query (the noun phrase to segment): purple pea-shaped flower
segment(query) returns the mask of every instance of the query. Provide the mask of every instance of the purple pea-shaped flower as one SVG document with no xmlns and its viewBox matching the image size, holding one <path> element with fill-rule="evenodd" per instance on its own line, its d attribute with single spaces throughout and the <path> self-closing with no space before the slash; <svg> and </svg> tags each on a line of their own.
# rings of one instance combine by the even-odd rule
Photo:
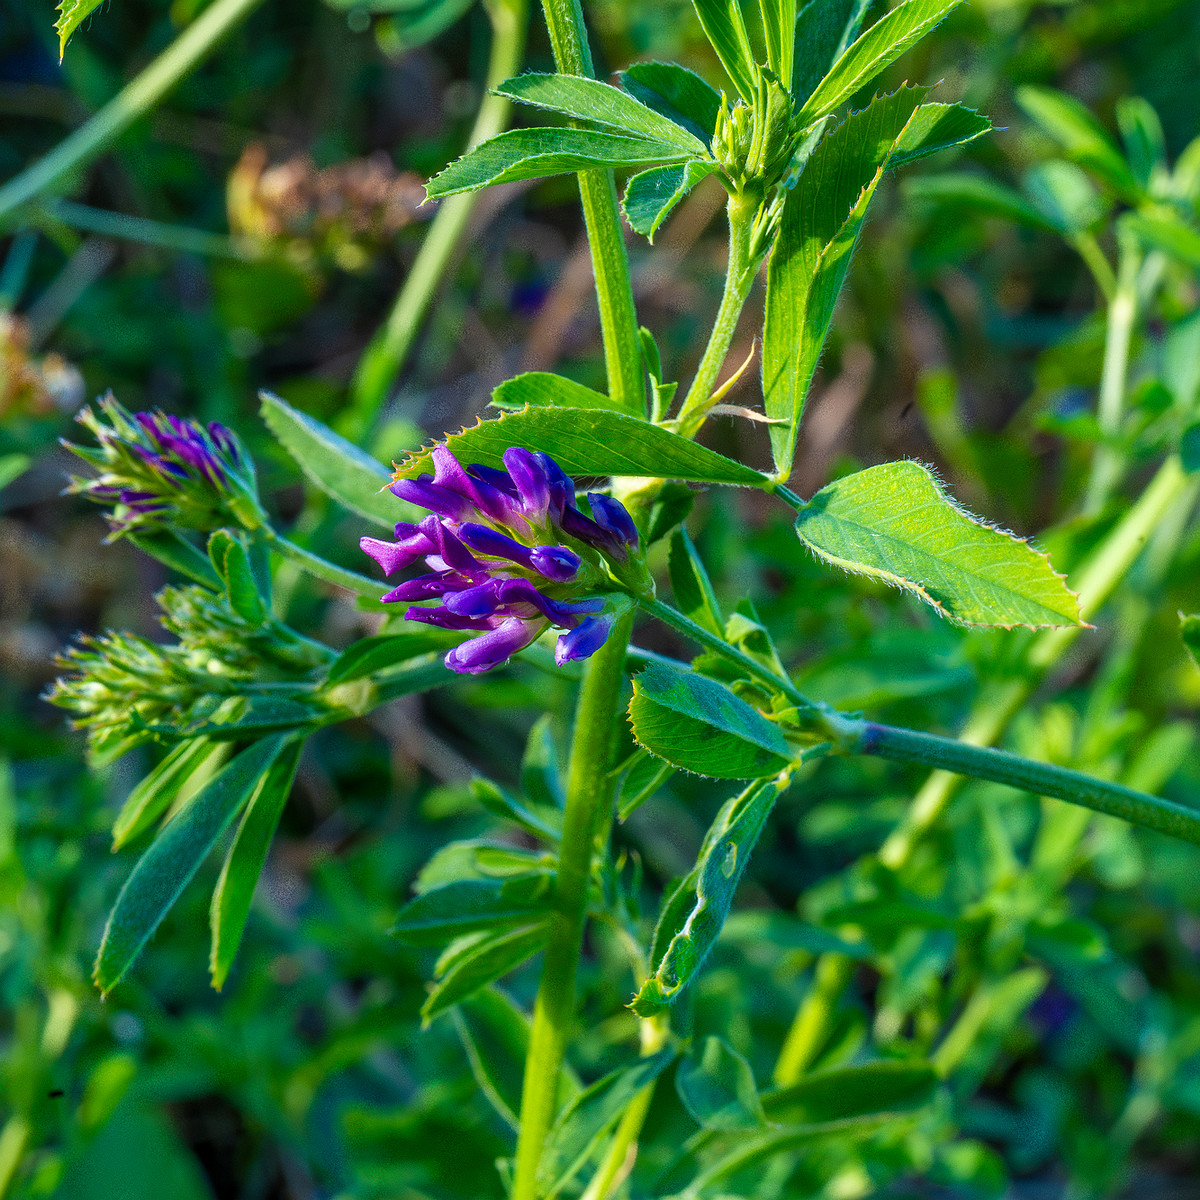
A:
<svg viewBox="0 0 1200 1200">
<path fill-rule="evenodd" d="M 500 666 L 550 628 L 562 629 L 554 655 L 559 664 L 592 656 L 608 638 L 624 590 L 614 583 L 613 569 L 620 571 L 638 549 L 638 532 L 624 505 L 606 495 L 588 494 L 591 517 L 578 510 L 573 483 L 550 456 L 514 447 L 503 453 L 504 470 L 474 465 L 464 468 L 447 446 L 439 444 L 432 452 L 434 474 L 394 481 L 392 493 L 431 512 L 419 524 L 398 523 L 394 542 L 364 536 L 360 545 L 389 577 L 422 559 L 429 572 L 401 583 L 383 596 L 385 602 L 439 601 L 432 607 L 410 607 L 405 618 L 478 634 L 447 653 L 445 665 L 455 672 L 477 674 Z"/>
</svg>

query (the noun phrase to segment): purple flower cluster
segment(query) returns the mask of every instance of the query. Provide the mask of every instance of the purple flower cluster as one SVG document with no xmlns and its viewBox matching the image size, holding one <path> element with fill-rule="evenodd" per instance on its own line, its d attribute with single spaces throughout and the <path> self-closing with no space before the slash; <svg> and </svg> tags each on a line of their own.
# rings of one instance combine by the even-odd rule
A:
<svg viewBox="0 0 1200 1200">
<path fill-rule="evenodd" d="M 215 421 L 207 426 L 160 412 L 130 414 L 110 395 L 99 402 L 98 412 L 86 407 L 77 418 L 96 438 L 97 448 L 81 447 L 64 441 L 67 448 L 98 470 L 96 479 L 73 478 L 68 490 L 109 508 L 114 535 L 169 525 L 208 531 L 232 520 L 253 529 L 265 520 L 258 502 L 254 466 L 231 431 Z"/>
<path fill-rule="evenodd" d="M 621 588 L 614 584 L 612 570 L 620 572 L 638 546 L 637 529 L 622 503 L 602 494 L 588 493 L 590 517 L 578 510 L 573 482 L 550 456 L 513 447 L 503 453 L 504 470 L 476 465 L 464 468 L 446 445 L 432 450 L 434 474 L 393 482 L 394 495 L 431 511 L 420 523 L 398 523 L 394 543 L 364 536 L 360 544 L 389 577 L 423 558 L 430 572 L 400 584 L 382 597 L 385 602 L 441 601 L 433 608 L 410 607 L 405 617 L 454 630 L 478 631 L 478 636 L 459 645 L 446 656 L 446 666 L 455 672 L 477 674 L 499 666 L 551 627 L 562 629 L 554 655 L 558 664 L 591 656 L 605 642 L 611 629 Z"/>
</svg>

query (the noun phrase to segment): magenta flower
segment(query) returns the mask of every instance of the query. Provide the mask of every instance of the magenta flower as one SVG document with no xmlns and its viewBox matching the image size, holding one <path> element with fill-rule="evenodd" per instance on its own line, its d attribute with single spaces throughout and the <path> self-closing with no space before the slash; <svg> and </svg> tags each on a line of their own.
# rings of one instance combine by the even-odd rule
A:
<svg viewBox="0 0 1200 1200">
<path fill-rule="evenodd" d="M 434 476 L 396 480 L 391 489 L 398 497 L 430 510 L 431 515 L 416 524 L 398 523 L 394 543 L 364 536 L 361 545 L 388 577 L 422 559 L 430 572 L 401 583 L 381 598 L 386 602 L 440 601 L 434 607 L 410 607 L 405 618 L 479 634 L 448 653 L 445 666 L 459 673 L 482 673 L 504 663 L 551 627 L 563 630 L 554 653 L 558 664 L 591 656 L 607 639 L 623 591 L 612 572 L 621 572 L 638 546 L 638 531 L 624 506 L 608 496 L 589 492 L 590 518 L 576 507 L 574 483 L 548 455 L 511 447 L 502 455 L 506 470 L 473 465 L 465 469 L 443 444 L 433 449 Z"/>
</svg>

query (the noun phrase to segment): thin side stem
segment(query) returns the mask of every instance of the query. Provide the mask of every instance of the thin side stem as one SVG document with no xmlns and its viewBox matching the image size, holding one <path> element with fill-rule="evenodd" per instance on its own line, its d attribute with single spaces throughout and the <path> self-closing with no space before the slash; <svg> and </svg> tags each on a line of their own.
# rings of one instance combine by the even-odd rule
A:
<svg viewBox="0 0 1200 1200">
<path fill-rule="evenodd" d="M 44 157 L 24 170 L 0 188 L 0 219 L 61 181 L 65 176 L 99 155 L 136 120 L 153 108 L 164 95 L 214 49 L 221 39 L 260 5 L 264 0 L 215 0 L 176 40 L 103 108 Z"/>
<path fill-rule="evenodd" d="M 385 589 L 383 584 L 351 570 L 340 567 L 301 547 L 269 528 L 264 528 L 261 532 L 270 548 L 310 574 L 328 583 L 374 600 L 379 600 Z"/>
<path fill-rule="evenodd" d="M 556 1112 L 559 1080 L 574 1009 L 577 971 L 581 950 L 593 855 L 611 817 L 611 772 L 616 722 L 624 676 L 623 667 L 632 624 L 632 612 L 620 619 L 606 643 L 588 662 L 576 709 L 555 899 L 543 969 L 534 1011 L 524 1076 L 512 1200 L 538 1200 L 538 1168 L 545 1139 Z"/>
<path fill-rule="evenodd" d="M 251 243 L 220 234 L 183 227 L 88 206 L 64 200 L 59 200 L 46 205 L 46 213 L 53 220 L 85 232 L 189 254 L 247 261 L 262 257 Z"/>
<path fill-rule="evenodd" d="M 636 314 L 628 258 L 612 172 L 594 171 L 578 174 L 580 196 L 592 258 L 610 397 L 626 412 L 641 415 L 647 409 Z M 593 77 L 594 70 L 579 0 L 543 0 L 543 9 L 557 69 L 561 73 Z"/>
<path fill-rule="evenodd" d="M 1038 795 L 1057 798 L 1200 845 L 1200 811 L 1071 769 L 1032 760 L 990 747 L 976 746 L 936 735 L 840 716 L 826 720 L 841 733 L 843 751 L 926 765 L 963 775 L 997 782 Z"/>
<path fill-rule="evenodd" d="M 820 1051 L 826 1031 L 838 1000 L 849 982 L 854 970 L 854 960 L 845 955 L 831 952 L 821 956 L 815 965 L 812 985 L 799 1007 L 774 1068 L 773 1078 L 776 1086 L 785 1087 L 798 1082 Z"/>
<path fill-rule="evenodd" d="M 733 339 L 741 314 L 754 282 L 756 265 L 751 254 L 752 231 L 758 201 L 748 196 L 730 196 L 727 207 L 729 226 L 729 259 L 722 298 L 709 339 L 693 380 L 676 419 L 676 430 L 685 437 L 692 437 L 699 430 L 714 402 L 713 397 L 718 377 Z"/>
<path fill-rule="evenodd" d="M 1119 246 L 1117 280 L 1108 311 L 1105 350 L 1097 408 L 1097 417 L 1102 436 L 1115 439 L 1119 434 L 1123 415 L 1131 344 L 1138 313 L 1138 278 L 1142 260 L 1141 252 L 1133 237 L 1118 232 Z M 1094 513 L 1101 509 L 1121 477 L 1124 460 L 1119 448 L 1105 443 L 1097 447 L 1085 501 L 1085 512 Z"/>
<path fill-rule="evenodd" d="M 465 193 L 445 199 L 434 218 L 387 319 L 361 357 L 352 382 L 349 411 L 342 430 L 354 437 L 365 435 L 403 369 L 434 298 L 446 278 L 450 263 L 461 244 L 479 194 Z M 508 123 L 512 102 L 490 90 L 519 72 L 524 55 L 528 18 L 528 0 L 491 0 L 485 5 L 492 27 L 492 41 L 484 94 L 466 147 L 470 149 L 502 132 Z"/>
</svg>

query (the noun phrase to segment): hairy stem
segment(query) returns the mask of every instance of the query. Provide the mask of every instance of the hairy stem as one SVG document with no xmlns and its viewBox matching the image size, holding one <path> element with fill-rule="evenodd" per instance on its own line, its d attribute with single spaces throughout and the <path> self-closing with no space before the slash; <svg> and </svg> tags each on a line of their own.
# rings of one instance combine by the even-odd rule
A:
<svg viewBox="0 0 1200 1200">
<path fill-rule="evenodd" d="M 722 298 L 709 339 L 693 380 L 676 419 L 677 432 L 690 438 L 699 430 L 712 406 L 717 380 L 735 333 L 741 313 L 753 285 L 757 264 L 751 251 L 753 225 L 758 206 L 758 200 L 747 195 L 730 196 L 727 208 L 729 224 L 729 259 Z"/>
<path fill-rule="evenodd" d="M 593 171 L 578 173 L 581 203 L 591 250 L 610 397 L 625 411 L 640 415 L 645 412 L 646 401 L 637 323 L 629 266 L 613 174 L 609 171 Z M 543 9 L 558 72 L 593 77 L 594 70 L 579 0 L 543 0 Z"/>
<path fill-rule="evenodd" d="M 360 437 L 367 432 L 406 362 L 434 298 L 447 277 L 448 266 L 462 241 L 479 193 L 465 193 L 446 198 L 436 214 L 387 319 L 361 357 L 352 382 L 349 411 L 342 425 L 347 436 Z M 472 148 L 505 130 L 511 110 L 511 101 L 490 91 L 519 71 L 524 55 L 528 18 L 528 0 L 490 0 L 485 5 L 492 27 L 492 41 L 484 94 L 466 148 Z"/>
<path fill-rule="evenodd" d="M 296 544 L 269 528 L 263 528 L 262 534 L 270 548 L 308 573 L 335 586 L 343 588 L 370 599 L 379 600 L 385 589 L 383 584 L 351 570 L 337 566 Z"/>
<path fill-rule="evenodd" d="M 153 108 L 164 95 L 214 49 L 221 39 L 254 10 L 264 0 L 215 0 L 178 38 L 115 97 L 81 127 L 61 142 L 47 155 L 21 172 L 0 189 L 0 218 L 57 184 L 68 174 L 96 157 L 136 120 Z"/>
<path fill-rule="evenodd" d="M 538 1168 L 545 1139 L 556 1112 L 559 1080 L 574 1009 L 577 973 L 587 906 L 591 867 L 598 839 L 606 832 L 611 813 L 611 772 L 616 722 L 624 679 L 624 661 L 632 624 L 632 611 L 620 620 L 605 644 L 588 662 L 577 705 L 567 784 L 567 796 L 553 912 L 526 1060 L 512 1200 L 538 1200 Z"/>
</svg>

